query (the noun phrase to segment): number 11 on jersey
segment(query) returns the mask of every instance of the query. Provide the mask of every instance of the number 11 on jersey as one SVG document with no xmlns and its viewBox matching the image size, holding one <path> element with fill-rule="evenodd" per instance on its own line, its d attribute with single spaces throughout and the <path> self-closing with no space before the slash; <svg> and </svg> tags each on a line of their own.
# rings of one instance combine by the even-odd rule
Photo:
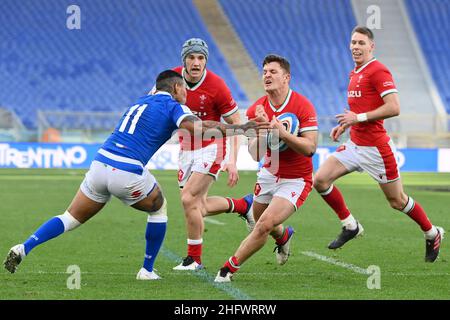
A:
<svg viewBox="0 0 450 320">
<path fill-rule="evenodd" d="M 133 115 L 133 120 L 132 121 L 128 131 L 129 134 L 133 134 L 135 130 L 137 122 L 138 122 L 139 118 L 142 114 L 148 105 L 146 104 L 142 104 L 144 105 L 135 105 L 131 107 L 130 108 L 125 117 L 119 129 L 119 132 L 124 132 L 125 129 L 131 116 Z M 136 114 L 134 115 L 132 114 L 137 110 Z"/>
</svg>

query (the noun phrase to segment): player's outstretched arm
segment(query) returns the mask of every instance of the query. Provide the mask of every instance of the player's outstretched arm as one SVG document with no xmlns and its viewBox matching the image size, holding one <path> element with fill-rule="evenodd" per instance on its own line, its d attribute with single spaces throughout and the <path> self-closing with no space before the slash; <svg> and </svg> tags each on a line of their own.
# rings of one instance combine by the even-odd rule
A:
<svg viewBox="0 0 450 320">
<path fill-rule="evenodd" d="M 250 121 L 244 124 L 225 124 L 220 122 L 207 120 L 202 121 L 197 117 L 192 115 L 184 118 L 180 124 L 179 128 L 184 129 L 188 131 L 193 135 L 198 135 L 203 136 L 208 135 L 214 137 L 222 136 L 222 137 L 238 135 L 256 136 L 258 131 L 262 129 L 268 129 L 271 123 L 263 122 L 258 123 L 254 121 Z"/>
</svg>

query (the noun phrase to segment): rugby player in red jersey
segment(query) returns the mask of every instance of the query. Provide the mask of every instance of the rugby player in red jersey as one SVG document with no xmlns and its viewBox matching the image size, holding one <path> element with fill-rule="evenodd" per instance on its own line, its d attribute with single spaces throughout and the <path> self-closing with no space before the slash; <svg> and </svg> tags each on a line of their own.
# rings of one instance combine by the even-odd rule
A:
<svg viewBox="0 0 450 320">
<path fill-rule="evenodd" d="M 239 147 L 239 141 L 237 137 L 231 137 L 231 149 L 227 144 L 226 138 L 220 137 L 203 137 L 203 139 L 195 139 L 188 131 L 180 132 L 180 146 L 178 180 L 181 191 L 181 199 L 185 214 L 187 231 L 187 255 L 180 264 L 176 266 L 173 270 L 195 270 L 203 267 L 201 260 L 203 239 L 204 224 L 203 217 L 224 212 L 236 212 L 246 219 L 248 225 L 250 229 L 254 223 L 251 211 L 253 195 L 251 194 L 239 199 L 217 196 L 207 197 L 208 191 L 212 184 L 218 177 L 221 170 L 228 172 L 228 186 L 233 187 L 238 181 L 239 177 L 236 164 Z M 241 119 L 238 107 L 223 79 L 205 67 L 210 53 L 205 40 L 193 38 L 186 41 L 183 45 L 181 55 L 183 66 L 172 69 L 182 75 L 187 89 L 187 97 L 186 104 L 192 112 L 202 120 L 209 120 L 220 121 L 222 117 L 228 124 L 241 124 Z"/>
<path fill-rule="evenodd" d="M 275 251 L 278 264 L 282 265 L 287 262 L 290 252 L 290 242 L 295 230 L 290 226 L 284 227 L 283 224 L 306 200 L 312 188 L 312 177 L 313 171 L 312 158 L 317 146 L 318 127 L 316 113 L 314 107 L 308 99 L 291 89 L 289 85 L 291 77 L 289 61 L 282 57 L 272 54 L 265 57 L 263 64 L 263 78 L 264 88 L 267 94 L 256 101 L 246 112 L 249 119 L 271 120 L 271 128 L 279 133 L 279 138 L 289 147 L 283 151 L 267 149 L 264 164 L 257 174 L 257 180 L 254 191 L 253 214 L 257 224 L 252 231 L 241 243 L 234 255 L 227 260 L 215 278 L 215 282 L 229 282 L 234 274 L 246 260 L 263 247 L 267 241 L 269 234 L 273 237 L 276 244 Z M 286 113 L 294 114 L 299 123 L 298 133 L 293 134 L 285 128 L 277 117 Z M 249 150 L 255 160 L 259 161 L 262 153 L 258 138 L 252 138 L 249 143 Z"/>
<path fill-rule="evenodd" d="M 420 204 L 404 192 L 395 155 L 396 151 L 394 144 L 383 126 L 383 120 L 400 115 L 400 106 L 398 94 L 392 75 L 388 69 L 373 56 L 375 46 L 373 32 L 367 27 L 356 26 L 352 32 L 350 48 L 355 65 L 355 69 L 351 71 L 348 89 L 348 102 L 350 109 L 341 114 L 336 115 L 339 125 L 332 129 L 330 136 L 336 142 L 346 129 L 350 128 L 350 139 L 338 148 L 321 166 L 316 173 L 314 181 L 314 187 L 330 207 L 335 211 L 342 223 L 342 231 L 335 240 L 330 243 L 328 248 L 333 249 L 340 248 L 348 241 L 363 233 L 363 228 L 350 212 L 341 193 L 333 183 L 337 179 L 353 171 L 366 172 L 378 183 L 391 207 L 403 212 L 416 222 L 424 233 L 426 241 L 425 261 L 433 262 L 437 259 L 444 231 L 441 227 L 433 226 Z"/>
</svg>

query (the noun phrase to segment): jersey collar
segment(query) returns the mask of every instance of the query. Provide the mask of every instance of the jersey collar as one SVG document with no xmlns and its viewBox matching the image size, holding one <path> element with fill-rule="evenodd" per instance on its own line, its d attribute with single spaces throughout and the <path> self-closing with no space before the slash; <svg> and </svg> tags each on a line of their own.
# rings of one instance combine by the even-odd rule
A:
<svg viewBox="0 0 450 320">
<path fill-rule="evenodd" d="M 289 102 L 290 98 L 292 94 L 292 90 L 290 88 L 289 90 L 285 100 L 282 105 L 278 108 L 277 108 L 271 103 L 270 98 L 268 98 L 269 104 L 271 108 L 274 112 L 281 112 L 286 106 Z"/>
<path fill-rule="evenodd" d="M 200 80 L 194 87 L 190 88 L 187 84 L 185 78 L 185 69 L 183 66 L 182 73 L 183 79 L 186 85 L 186 89 L 192 91 L 196 90 L 203 82 L 205 80 L 207 73 L 207 69 L 205 68 L 202 78 Z"/>
<path fill-rule="evenodd" d="M 164 91 L 157 91 L 153 94 L 156 95 L 167 95 L 171 97 L 173 96 L 168 92 Z"/>
<path fill-rule="evenodd" d="M 357 67 L 354 68 L 354 73 L 358 73 L 360 72 L 371 63 L 377 60 L 376 59 L 375 57 L 373 58 L 364 64 L 357 70 L 356 71 Z"/>
</svg>

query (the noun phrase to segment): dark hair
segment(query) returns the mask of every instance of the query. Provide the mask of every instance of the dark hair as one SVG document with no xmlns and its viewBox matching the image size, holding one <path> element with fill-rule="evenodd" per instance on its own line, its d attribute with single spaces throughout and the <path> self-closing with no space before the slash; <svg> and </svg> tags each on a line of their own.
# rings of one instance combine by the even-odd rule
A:
<svg viewBox="0 0 450 320">
<path fill-rule="evenodd" d="M 290 70 L 290 65 L 289 61 L 285 58 L 281 56 L 274 54 L 268 54 L 264 59 L 262 64 L 263 68 L 266 64 L 273 62 L 278 62 L 283 70 L 289 74 L 291 73 Z"/>
<path fill-rule="evenodd" d="M 355 32 L 360 33 L 366 35 L 369 39 L 373 41 L 374 39 L 374 35 L 371 29 L 367 27 L 363 26 L 356 26 L 352 31 L 351 35 L 353 35 Z"/>
<path fill-rule="evenodd" d="M 158 75 L 156 81 L 156 90 L 161 91 L 168 91 L 166 92 L 172 93 L 174 84 L 178 83 L 182 83 L 183 79 L 181 75 L 178 73 L 172 70 L 165 70 Z"/>
</svg>

